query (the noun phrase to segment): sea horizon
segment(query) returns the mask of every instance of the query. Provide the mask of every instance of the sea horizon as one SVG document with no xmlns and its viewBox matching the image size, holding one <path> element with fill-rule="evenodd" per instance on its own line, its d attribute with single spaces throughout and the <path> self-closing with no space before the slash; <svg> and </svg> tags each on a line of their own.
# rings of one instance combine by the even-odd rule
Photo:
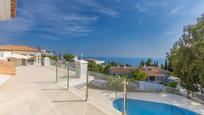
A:
<svg viewBox="0 0 204 115">
<path fill-rule="evenodd" d="M 116 57 L 112 56 L 86 56 L 82 58 L 87 59 L 91 59 L 89 58 L 103 61 L 105 61 L 105 63 L 112 62 L 112 61 L 123 64 L 128 64 L 132 66 L 138 66 L 143 58 L 144 62 L 145 61 L 149 58 L 147 57 L 120 57 L 114 56 Z M 153 62 L 156 61 L 158 61 L 159 65 L 163 64 L 165 63 L 165 59 L 167 58 L 153 58 L 149 57 L 151 58 Z"/>
</svg>

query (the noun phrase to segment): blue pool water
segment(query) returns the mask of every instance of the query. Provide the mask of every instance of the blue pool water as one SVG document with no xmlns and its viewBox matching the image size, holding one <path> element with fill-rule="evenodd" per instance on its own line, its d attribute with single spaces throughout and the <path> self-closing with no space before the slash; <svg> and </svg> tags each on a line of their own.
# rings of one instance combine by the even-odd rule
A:
<svg viewBox="0 0 204 115">
<path fill-rule="evenodd" d="M 199 114 L 189 110 L 172 105 L 160 103 L 154 102 L 144 101 L 131 99 L 127 99 L 127 114 L 130 115 L 199 115 Z M 116 109 L 122 112 L 123 110 L 123 99 L 121 98 L 114 100 L 113 105 Z"/>
</svg>

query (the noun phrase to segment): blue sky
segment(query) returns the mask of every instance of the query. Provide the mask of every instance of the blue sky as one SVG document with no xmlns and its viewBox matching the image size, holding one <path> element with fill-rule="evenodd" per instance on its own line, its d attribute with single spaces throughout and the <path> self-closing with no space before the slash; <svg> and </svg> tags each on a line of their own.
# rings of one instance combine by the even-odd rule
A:
<svg viewBox="0 0 204 115">
<path fill-rule="evenodd" d="M 17 17 L 14 19 L 0 22 L 0 44 L 8 44 L 29 45 L 34 47 L 39 46 L 43 48 L 56 51 L 60 53 L 73 53 L 78 55 L 82 53 L 88 56 L 105 56 L 140 57 L 165 57 L 166 53 L 171 47 L 174 42 L 178 40 L 181 35 L 183 26 L 186 25 L 195 23 L 197 18 L 204 12 L 204 0 L 18 0 Z"/>
</svg>

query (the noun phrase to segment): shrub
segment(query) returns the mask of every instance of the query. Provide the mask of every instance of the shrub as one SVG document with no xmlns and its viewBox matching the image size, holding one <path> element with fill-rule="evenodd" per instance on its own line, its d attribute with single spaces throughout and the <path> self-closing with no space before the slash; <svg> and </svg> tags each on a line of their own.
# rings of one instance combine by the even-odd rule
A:
<svg viewBox="0 0 204 115">
<path fill-rule="evenodd" d="M 171 82 L 164 84 L 168 87 L 176 88 L 177 84 L 176 82 Z"/>
</svg>

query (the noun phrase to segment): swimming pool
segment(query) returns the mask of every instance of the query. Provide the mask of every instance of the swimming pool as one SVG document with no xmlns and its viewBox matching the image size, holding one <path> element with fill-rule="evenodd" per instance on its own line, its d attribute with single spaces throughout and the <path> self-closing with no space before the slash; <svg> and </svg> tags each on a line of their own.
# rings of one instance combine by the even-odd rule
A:
<svg viewBox="0 0 204 115">
<path fill-rule="evenodd" d="M 130 115 L 199 115 L 198 113 L 182 108 L 172 105 L 161 103 L 145 101 L 132 99 L 127 99 L 127 114 Z M 124 99 L 120 98 L 113 101 L 113 106 L 118 110 L 122 112 L 123 110 L 123 100 Z"/>
</svg>

